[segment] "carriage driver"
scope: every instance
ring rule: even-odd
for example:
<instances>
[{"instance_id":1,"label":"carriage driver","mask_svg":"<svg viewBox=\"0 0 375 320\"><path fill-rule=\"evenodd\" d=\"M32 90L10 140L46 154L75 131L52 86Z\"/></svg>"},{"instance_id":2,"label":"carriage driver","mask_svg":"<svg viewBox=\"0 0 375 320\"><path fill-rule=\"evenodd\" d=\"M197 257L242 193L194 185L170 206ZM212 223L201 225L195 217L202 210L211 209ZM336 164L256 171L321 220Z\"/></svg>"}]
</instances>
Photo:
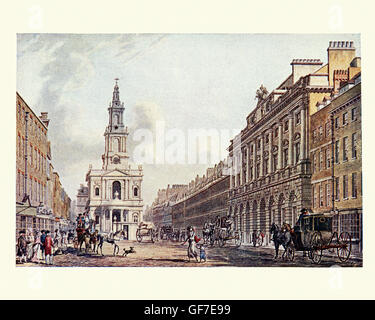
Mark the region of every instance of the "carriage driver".
<instances>
[{"instance_id":1,"label":"carriage driver","mask_svg":"<svg viewBox=\"0 0 375 320\"><path fill-rule=\"evenodd\" d=\"M306 208L303 208L302 207L301 212L298 219L296 223L296 226L300 226L301 224L301 222L304 216L305 217L307 214L308 216L308 210Z\"/></svg>"}]
</instances>

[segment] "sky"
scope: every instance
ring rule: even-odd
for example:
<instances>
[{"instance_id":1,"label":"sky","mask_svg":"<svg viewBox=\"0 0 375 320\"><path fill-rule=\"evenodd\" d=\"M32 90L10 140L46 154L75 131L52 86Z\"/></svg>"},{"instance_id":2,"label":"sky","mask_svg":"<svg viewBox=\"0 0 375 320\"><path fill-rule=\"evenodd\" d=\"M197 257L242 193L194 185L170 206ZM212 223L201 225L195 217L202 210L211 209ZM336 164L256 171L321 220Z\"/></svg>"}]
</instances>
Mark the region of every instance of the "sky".
<instances>
[{"instance_id":1,"label":"sky","mask_svg":"<svg viewBox=\"0 0 375 320\"><path fill-rule=\"evenodd\" d=\"M255 93L262 83L270 92L291 74L290 62L296 58L321 59L323 63L327 63L327 48L330 41L354 41L357 56L361 56L360 34L29 34L17 34L17 91L37 114L47 111L50 120L48 134L52 149L52 161L70 198L75 201L78 188L83 183L90 164L99 169L102 165L101 156L104 152L104 130L108 123L108 105L111 100L115 79L119 77L120 100L124 102L125 110L124 120L129 129L128 146L130 160L138 164L137 151L142 150L152 154L152 162L144 163L143 196L145 205L153 203L157 190L173 184L188 184L197 174L201 175L215 163L225 158L230 139L246 125L246 117L256 105ZM209 144L196 152L208 154L208 162L186 161L192 149L188 149L189 134L194 130L220 131L220 152L215 154ZM174 145L186 150L181 162L159 161L155 150L164 145L163 151ZM151 132L153 138L147 142L142 132ZM166 135L159 134L162 127Z\"/></svg>"}]
</instances>

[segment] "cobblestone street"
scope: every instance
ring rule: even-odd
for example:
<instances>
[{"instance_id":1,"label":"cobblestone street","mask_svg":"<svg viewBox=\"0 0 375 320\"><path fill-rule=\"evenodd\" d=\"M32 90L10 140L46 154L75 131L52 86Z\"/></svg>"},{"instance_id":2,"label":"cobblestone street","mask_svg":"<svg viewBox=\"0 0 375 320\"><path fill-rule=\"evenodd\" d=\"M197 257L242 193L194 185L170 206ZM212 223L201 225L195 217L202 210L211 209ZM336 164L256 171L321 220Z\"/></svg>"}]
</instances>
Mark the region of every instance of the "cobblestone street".
<instances>
[{"instance_id":1,"label":"cobblestone street","mask_svg":"<svg viewBox=\"0 0 375 320\"><path fill-rule=\"evenodd\" d=\"M85 255L83 251L77 254L76 250L70 246L65 254L59 254L54 257L54 266L63 267L75 266L78 267L101 267L105 266L116 267L206 267L213 266L218 267L227 266L250 267L273 267L277 266L294 267L329 267L333 265L339 265L345 267L358 267L362 266L362 260L355 258L341 264L336 256L328 256L325 252L322 258L320 265L313 264L307 257L303 257L301 252L296 252L295 258L293 262L285 261L280 258L274 261L274 248L264 247L241 246L239 249L228 245L222 248L216 247L206 249L208 259L207 262L196 263L193 259L189 262L187 258L187 245L168 241L160 241L155 243L145 242L140 243L131 241L119 241L118 244L120 248L118 255L113 256L113 246L109 244L105 243L103 247L103 256L90 253ZM41 266L50 267L42 263L38 264L32 263L18 264L18 266ZM122 257L124 249L128 250L133 245L135 252ZM280 250L281 255L284 250Z\"/></svg>"}]
</instances>

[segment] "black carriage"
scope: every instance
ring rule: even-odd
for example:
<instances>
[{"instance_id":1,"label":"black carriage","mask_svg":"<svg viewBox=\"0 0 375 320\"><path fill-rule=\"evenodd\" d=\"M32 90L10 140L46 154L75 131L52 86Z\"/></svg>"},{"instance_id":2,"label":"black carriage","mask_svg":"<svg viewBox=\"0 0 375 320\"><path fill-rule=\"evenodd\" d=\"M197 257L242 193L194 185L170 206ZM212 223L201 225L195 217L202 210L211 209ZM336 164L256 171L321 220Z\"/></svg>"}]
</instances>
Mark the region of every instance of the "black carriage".
<instances>
[{"instance_id":1,"label":"black carriage","mask_svg":"<svg viewBox=\"0 0 375 320\"><path fill-rule=\"evenodd\" d=\"M314 214L303 217L301 220L300 226L295 226L291 233L293 241L291 245L287 247L287 256L290 260L294 260L295 251L302 251L307 252L309 257L313 263L320 264L324 250L328 250L328 252L332 253L336 252L338 258L342 263L349 259L351 252L352 243L350 234L347 232L341 232L339 236L338 232L333 232L332 227L333 218L334 217L322 214Z\"/></svg>"},{"instance_id":2,"label":"black carriage","mask_svg":"<svg viewBox=\"0 0 375 320\"><path fill-rule=\"evenodd\" d=\"M241 245L242 241L241 233L237 230L234 230L228 226L227 221L227 217L223 217L221 218L220 218L219 222L216 223L213 236L213 243L218 242L219 246L222 247L229 241L234 242L235 246L238 247Z\"/></svg>"},{"instance_id":3,"label":"black carriage","mask_svg":"<svg viewBox=\"0 0 375 320\"><path fill-rule=\"evenodd\" d=\"M136 238L138 242L142 242L142 241L144 237L148 237L151 242L153 243L156 241L158 241L158 233L153 224L151 223L147 224L143 222L138 226L138 228L136 232Z\"/></svg>"},{"instance_id":4,"label":"black carriage","mask_svg":"<svg viewBox=\"0 0 375 320\"><path fill-rule=\"evenodd\" d=\"M174 235L174 231L171 225L164 225L160 227L160 233L159 231L160 240L173 240Z\"/></svg>"}]
</instances>

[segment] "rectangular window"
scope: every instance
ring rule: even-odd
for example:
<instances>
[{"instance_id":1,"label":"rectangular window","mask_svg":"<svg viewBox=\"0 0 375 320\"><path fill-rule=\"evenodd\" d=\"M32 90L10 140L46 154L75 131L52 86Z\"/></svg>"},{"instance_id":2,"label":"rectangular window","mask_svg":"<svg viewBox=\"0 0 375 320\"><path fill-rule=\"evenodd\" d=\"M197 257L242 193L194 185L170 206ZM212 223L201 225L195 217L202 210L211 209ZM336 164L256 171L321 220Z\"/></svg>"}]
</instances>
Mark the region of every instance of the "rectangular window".
<instances>
[{"instance_id":1,"label":"rectangular window","mask_svg":"<svg viewBox=\"0 0 375 320\"><path fill-rule=\"evenodd\" d=\"M264 162L264 175L267 175L268 173L268 159L265 159Z\"/></svg>"},{"instance_id":2,"label":"rectangular window","mask_svg":"<svg viewBox=\"0 0 375 320\"><path fill-rule=\"evenodd\" d=\"M334 120L334 124L336 130L337 129L339 128L339 120L337 116Z\"/></svg>"},{"instance_id":3,"label":"rectangular window","mask_svg":"<svg viewBox=\"0 0 375 320\"><path fill-rule=\"evenodd\" d=\"M343 125L347 125L348 123L348 114L346 111L343 115Z\"/></svg>"},{"instance_id":4,"label":"rectangular window","mask_svg":"<svg viewBox=\"0 0 375 320\"><path fill-rule=\"evenodd\" d=\"M273 155L273 162L272 164L273 166L272 169L274 173L277 169L277 157L278 157L277 155Z\"/></svg>"},{"instance_id":5,"label":"rectangular window","mask_svg":"<svg viewBox=\"0 0 375 320\"><path fill-rule=\"evenodd\" d=\"M326 168L330 168L331 162L331 152L330 148L327 148L326 153Z\"/></svg>"},{"instance_id":6,"label":"rectangular window","mask_svg":"<svg viewBox=\"0 0 375 320\"><path fill-rule=\"evenodd\" d=\"M329 183L328 181L325 185L325 193L324 191L325 197L325 205L328 206L329 204L329 193L328 189Z\"/></svg>"},{"instance_id":7,"label":"rectangular window","mask_svg":"<svg viewBox=\"0 0 375 320\"><path fill-rule=\"evenodd\" d=\"M288 149L284 149L284 158L283 156L284 160L284 166L285 168L288 164Z\"/></svg>"},{"instance_id":8,"label":"rectangular window","mask_svg":"<svg viewBox=\"0 0 375 320\"><path fill-rule=\"evenodd\" d=\"M335 180L335 200L339 200L340 196L339 191L339 177L336 177Z\"/></svg>"},{"instance_id":9,"label":"rectangular window","mask_svg":"<svg viewBox=\"0 0 375 320\"><path fill-rule=\"evenodd\" d=\"M286 120L284 123L284 131L287 132L288 130L288 122L290 121Z\"/></svg>"},{"instance_id":10,"label":"rectangular window","mask_svg":"<svg viewBox=\"0 0 375 320\"><path fill-rule=\"evenodd\" d=\"M279 132L278 128L276 128L274 133L275 137L278 137L278 130Z\"/></svg>"},{"instance_id":11,"label":"rectangular window","mask_svg":"<svg viewBox=\"0 0 375 320\"><path fill-rule=\"evenodd\" d=\"M351 119L352 121L356 121L357 119L357 109L356 107L352 109L351 112Z\"/></svg>"},{"instance_id":12,"label":"rectangular window","mask_svg":"<svg viewBox=\"0 0 375 320\"><path fill-rule=\"evenodd\" d=\"M327 168L326 164L327 166L327 151L325 148L322 152L322 169L326 169Z\"/></svg>"},{"instance_id":13,"label":"rectangular window","mask_svg":"<svg viewBox=\"0 0 375 320\"><path fill-rule=\"evenodd\" d=\"M349 176L345 175L343 177L343 198L346 199L348 198L348 177Z\"/></svg>"},{"instance_id":14,"label":"rectangular window","mask_svg":"<svg viewBox=\"0 0 375 320\"><path fill-rule=\"evenodd\" d=\"M323 205L323 186L321 185L319 185L319 206L322 207Z\"/></svg>"},{"instance_id":15,"label":"rectangular window","mask_svg":"<svg viewBox=\"0 0 375 320\"><path fill-rule=\"evenodd\" d=\"M256 179L258 179L260 175L260 166L259 162L256 166Z\"/></svg>"},{"instance_id":16,"label":"rectangular window","mask_svg":"<svg viewBox=\"0 0 375 320\"><path fill-rule=\"evenodd\" d=\"M321 125L319 128L319 139L322 139L323 137L323 128Z\"/></svg>"},{"instance_id":17,"label":"rectangular window","mask_svg":"<svg viewBox=\"0 0 375 320\"><path fill-rule=\"evenodd\" d=\"M338 163L339 161L339 143L338 139L335 143L335 163Z\"/></svg>"},{"instance_id":18,"label":"rectangular window","mask_svg":"<svg viewBox=\"0 0 375 320\"><path fill-rule=\"evenodd\" d=\"M352 196L353 198L357 198L357 175L356 173L352 173Z\"/></svg>"},{"instance_id":19,"label":"rectangular window","mask_svg":"<svg viewBox=\"0 0 375 320\"><path fill-rule=\"evenodd\" d=\"M325 127L326 138L330 136L330 122L328 122L330 121L326 122Z\"/></svg>"},{"instance_id":20,"label":"rectangular window","mask_svg":"<svg viewBox=\"0 0 375 320\"><path fill-rule=\"evenodd\" d=\"M352 136L352 157L353 159L357 158L357 150L356 146L357 142L357 133L353 133Z\"/></svg>"},{"instance_id":21,"label":"rectangular window","mask_svg":"<svg viewBox=\"0 0 375 320\"><path fill-rule=\"evenodd\" d=\"M315 188L313 184L312 189L312 207L315 208Z\"/></svg>"},{"instance_id":22,"label":"rectangular window","mask_svg":"<svg viewBox=\"0 0 375 320\"><path fill-rule=\"evenodd\" d=\"M348 137L344 137L343 140L343 161L347 161L348 159Z\"/></svg>"},{"instance_id":23,"label":"rectangular window","mask_svg":"<svg viewBox=\"0 0 375 320\"><path fill-rule=\"evenodd\" d=\"M313 130L313 143L316 143L317 141L317 130Z\"/></svg>"}]
</instances>

